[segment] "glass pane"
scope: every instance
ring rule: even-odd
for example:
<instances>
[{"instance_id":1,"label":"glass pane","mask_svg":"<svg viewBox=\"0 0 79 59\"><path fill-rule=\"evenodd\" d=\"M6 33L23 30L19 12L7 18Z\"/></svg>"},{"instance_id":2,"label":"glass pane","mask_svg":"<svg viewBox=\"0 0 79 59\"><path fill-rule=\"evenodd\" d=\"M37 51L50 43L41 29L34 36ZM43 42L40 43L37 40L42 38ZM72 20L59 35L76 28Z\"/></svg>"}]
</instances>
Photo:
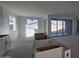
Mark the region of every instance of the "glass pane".
<instances>
[{"instance_id":1,"label":"glass pane","mask_svg":"<svg viewBox=\"0 0 79 59\"><path fill-rule=\"evenodd\" d=\"M51 31L53 36L56 36L57 34L57 21L56 20L52 20L51 23Z\"/></svg>"},{"instance_id":2,"label":"glass pane","mask_svg":"<svg viewBox=\"0 0 79 59\"><path fill-rule=\"evenodd\" d=\"M67 35L65 29L65 21L63 21L63 35Z\"/></svg>"},{"instance_id":3,"label":"glass pane","mask_svg":"<svg viewBox=\"0 0 79 59\"><path fill-rule=\"evenodd\" d=\"M15 31L16 31L16 18L13 16L9 16L9 22L10 28L10 32Z\"/></svg>"},{"instance_id":4,"label":"glass pane","mask_svg":"<svg viewBox=\"0 0 79 59\"><path fill-rule=\"evenodd\" d=\"M29 29L38 29L38 20L37 19L31 20L33 19L27 19L27 24Z\"/></svg>"},{"instance_id":5,"label":"glass pane","mask_svg":"<svg viewBox=\"0 0 79 59\"><path fill-rule=\"evenodd\" d=\"M26 37L29 37L34 36L35 30L36 29L38 29L38 20L36 19L27 19L26 22Z\"/></svg>"},{"instance_id":6,"label":"glass pane","mask_svg":"<svg viewBox=\"0 0 79 59\"><path fill-rule=\"evenodd\" d=\"M63 30L61 29L63 28L62 25L62 21L57 21L58 23L57 27L58 25L57 29L58 31L58 35L62 35Z\"/></svg>"}]
</instances>

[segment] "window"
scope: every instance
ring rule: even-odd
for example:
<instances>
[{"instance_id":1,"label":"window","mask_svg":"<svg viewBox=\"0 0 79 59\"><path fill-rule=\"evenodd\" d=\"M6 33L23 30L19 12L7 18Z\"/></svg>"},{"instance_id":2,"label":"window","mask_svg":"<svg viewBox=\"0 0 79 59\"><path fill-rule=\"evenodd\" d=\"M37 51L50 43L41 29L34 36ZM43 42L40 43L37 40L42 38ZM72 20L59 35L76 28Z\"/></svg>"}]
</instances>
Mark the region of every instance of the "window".
<instances>
[{"instance_id":1,"label":"window","mask_svg":"<svg viewBox=\"0 0 79 59\"><path fill-rule=\"evenodd\" d=\"M63 26L62 30L63 28L63 35L67 35L66 28L66 21L63 21L62 28Z\"/></svg>"},{"instance_id":2,"label":"window","mask_svg":"<svg viewBox=\"0 0 79 59\"><path fill-rule=\"evenodd\" d=\"M53 32L53 36L56 36L57 32L57 24L56 20L52 20L54 21L51 21L51 32Z\"/></svg>"},{"instance_id":3,"label":"window","mask_svg":"<svg viewBox=\"0 0 79 59\"><path fill-rule=\"evenodd\" d=\"M10 32L15 31L16 31L16 18L12 16L9 16L9 22L10 28Z\"/></svg>"},{"instance_id":4,"label":"window","mask_svg":"<svg viewBox=\"0 0 79 59\"><path fill-rule=\"evenodd\" d=\"M62 34L63 32L63 28L62 24L63 26L63 21L56 21L59 23L57 25L58 35L64 35Z\"/></svg>"},{"instance_id":5,"label":"window","mask_svg":"<svg viewBox=\"0 0 79 59\"><path fill-rule=\"evenodd\" d=\"M38 29L38 20L36 19L27 19L26 22L26 37L29 37L34 36L35 30L36 29Z\"/></svg>"},{"instance_id":6,"label":"window","mask_svg":"<svg viewBox=\"0 0 79 59\"><path fill-rule=\"evenodd\" d=\"M51 20L51 31L53 36L60 36L64 35L65 31L65 21L59 20Z\"/></svg>"},{"instance_id":7,"label":"window","mask_svg":"<svg viewBox=\"0 0 79 59\"><path fill-rule=\"evenodd\" d=\"M72 21L70 20L62 20L58 19L60 20L57 19L55 20L51 20L51 32L52 36L57 36L70 35L72 34Z\"/></svg>"}]
</instances>

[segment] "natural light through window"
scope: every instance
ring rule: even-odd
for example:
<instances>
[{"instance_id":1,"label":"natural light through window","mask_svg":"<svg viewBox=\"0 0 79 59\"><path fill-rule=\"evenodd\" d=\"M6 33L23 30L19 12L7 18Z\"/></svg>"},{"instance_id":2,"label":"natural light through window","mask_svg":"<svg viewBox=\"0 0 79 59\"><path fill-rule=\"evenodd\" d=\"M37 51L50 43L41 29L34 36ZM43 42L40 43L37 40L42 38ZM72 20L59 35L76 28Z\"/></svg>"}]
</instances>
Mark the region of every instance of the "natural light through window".
<instances>
[{"instance_id":1,"label":"natural light through window","mask_svg":"<svg viewBox=\"0 0 79 59\"><path fill-rule=\"evenodd\" d=\"M54 37L55 36L64 35L65 31L65 21L59 20L51 20L51 31Z\"/></svg>"},{"instance_id":2,"label":"natural light through window","mask_svg":"<svg viewBox=\"0 0 79 59\"><path fill-rule=\"evenodd\" d=\"M38 20L36 19L27 19L26 22L26 37L29 37L34 36L35 30L36 29L38 29Z\"/></svg>"},{"instance_id":3,"label":"natural light through window","mask_svg":"<svg viewBox=\"0 0 79 59\"><path fill-rule=\"evenodd\" d=\"M10 30L11 32L16 30L16 18L13 16L9 16L9 20Z\"/></svg>"}]
</instances>

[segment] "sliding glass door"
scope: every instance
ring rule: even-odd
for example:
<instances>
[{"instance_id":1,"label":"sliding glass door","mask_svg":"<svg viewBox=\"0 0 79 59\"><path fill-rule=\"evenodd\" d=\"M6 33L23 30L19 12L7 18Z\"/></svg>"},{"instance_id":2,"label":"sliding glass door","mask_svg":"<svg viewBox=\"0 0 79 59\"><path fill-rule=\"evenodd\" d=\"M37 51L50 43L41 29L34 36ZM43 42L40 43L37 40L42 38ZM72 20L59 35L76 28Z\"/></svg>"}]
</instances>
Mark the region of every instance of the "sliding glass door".
<instances>
[{"instance_id":1,"label":"sliding glass door","mask_svg":"<svg viewBox=\"0 0 79 59\"><path fill-rule=\"evenodd\" d=\"M57 34L57 22L58 21L54 20L52 21L51 22L51 31L53 32L53 36L56 36Z\"/></svg>"},{"instance_id":2,"label":"sliding glass door","mask_svg":"<svg viewBox=\"0 0 79 59\"><path fill-rule=\"evenodd\" d=\"M63 35L67 35L66 32L66 25L65 27L66 21L61 22L63 23L62 26L63 31Z\"/></svg>"},{"instance_id":3,"label":"sliding glass door","mask_svg":"<svg viewBox=\"0 0 79 59\"><path fill-rule=\"evenodd\" d=\"M57 28L58 36L63 35L63 27L62 24L63 26L63 21L57 21Z\"/></svg>"},{"instance_id":4,"label":"sliding glass door","mask_svg":"<svg viewBox=\"0 0 79 59\"><path fill-rule=\"evenodd\" d=\"M59 36L68 35L72 34L72 21L70 20L51 20L51 32L52 36Z\"/></svg>"}]
</instances>

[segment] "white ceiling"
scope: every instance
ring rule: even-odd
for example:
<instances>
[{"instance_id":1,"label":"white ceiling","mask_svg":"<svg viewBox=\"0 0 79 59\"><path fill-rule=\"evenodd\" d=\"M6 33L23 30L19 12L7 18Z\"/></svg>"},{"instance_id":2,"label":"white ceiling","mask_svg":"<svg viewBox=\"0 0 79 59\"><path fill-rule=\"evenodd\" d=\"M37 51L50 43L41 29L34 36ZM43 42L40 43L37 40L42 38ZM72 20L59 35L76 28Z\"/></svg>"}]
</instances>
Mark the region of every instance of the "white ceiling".
<instances>
[{"instance_id":1,"label":"white ceiling","mask_svg":"<svg viewBox=\"0 0 79 59\"><path fill-rule=\"evenodd\" d=\"M77 1L78 2L74 2L70 1L72 2L66 1L61 2L63 1L49 1L51 2L47 1L40 1L34 2L36 1L29 1L31 2L27 1L21 2L23 1L11 2L13 1L10 2L6 1L8 2L3 1L5 2L0 2L0 6L1 5L9 10L14 13L18 15L27 16L45 16L49 14L55 15L58 14L64 14L65 13L70 15L74 14L73 15L77 15L78 17L79 13L79 2ZM76 14L76 13L77 13L78 14Z\"/></svg>"}]
</instances>

